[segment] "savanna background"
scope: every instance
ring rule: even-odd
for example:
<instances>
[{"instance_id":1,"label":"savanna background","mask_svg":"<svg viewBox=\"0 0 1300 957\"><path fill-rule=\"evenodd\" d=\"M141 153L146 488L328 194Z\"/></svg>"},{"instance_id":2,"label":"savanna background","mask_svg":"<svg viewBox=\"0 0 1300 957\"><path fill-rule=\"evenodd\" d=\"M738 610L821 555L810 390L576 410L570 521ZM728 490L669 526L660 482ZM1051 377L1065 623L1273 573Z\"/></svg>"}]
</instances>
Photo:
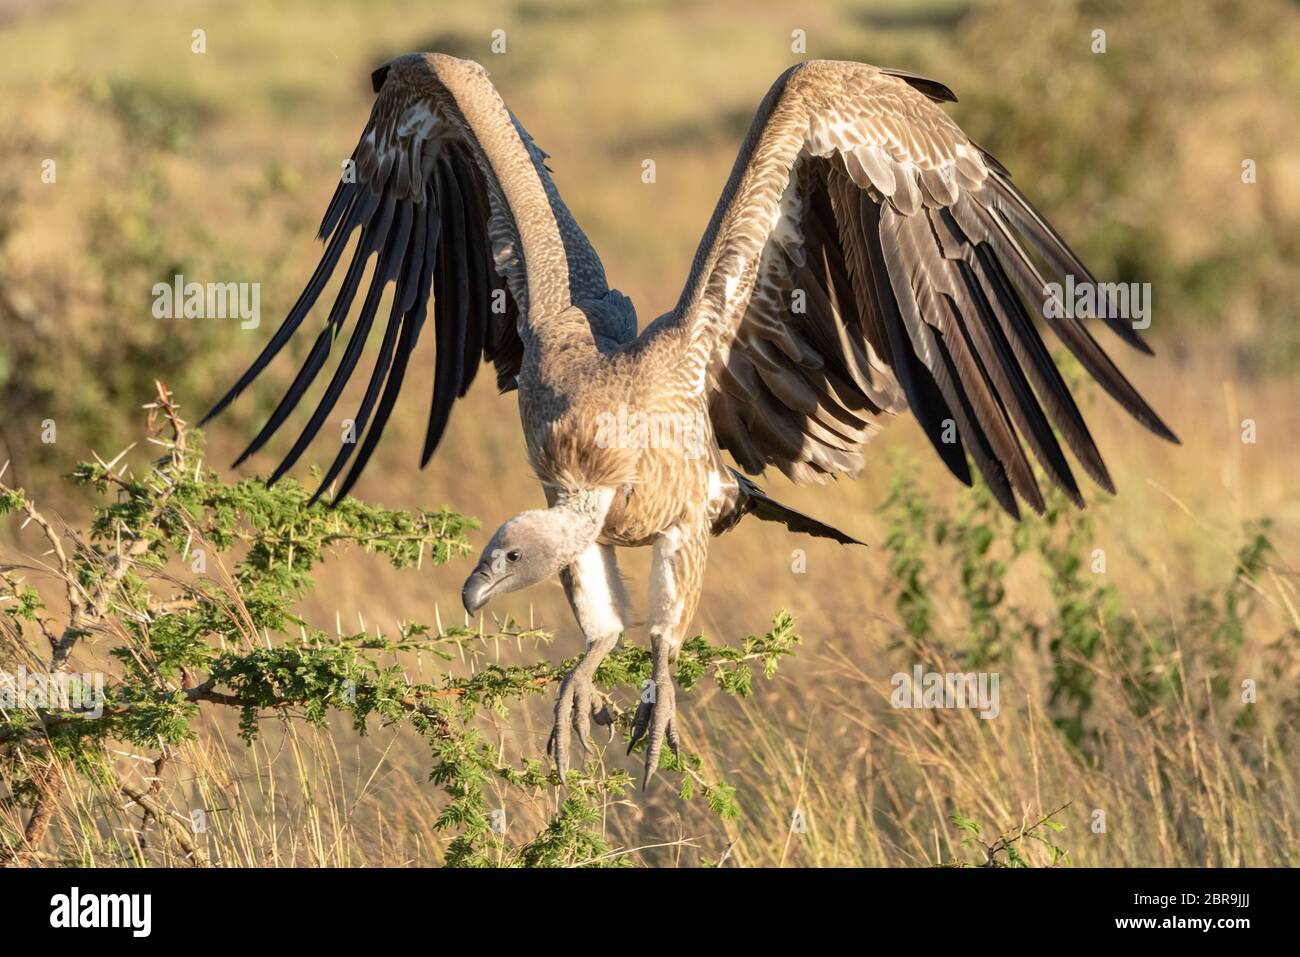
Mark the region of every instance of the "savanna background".
<instances>
[{"instance_id":1,"label":"savanna background","mask_svg":"<svg viewBox=\"0 0 1300 957\"><path fill-rule=\"evenodd\" d=\"M803 489L769 475L768 490L869 542L864 549L790 537L782 527L752 521L715 543L695 632L734 647L788 609L804 642L745 697L704 682L677 701L697 779L725 785L726 799L681 798L682 773L666 769L647 791L593 791L591 827L603 843L548 862L752 866L985 864L980 842L1053 816L1050 842L1021 841L1020 863L1102 866L1295 864L1300 854L1298 583L1300 407L1300 145L1300 8L1289 2L823 2L251 2L0 0L0 463L57 529L85 527L98 496L61 478L93 453L140 473L149 467L141 409L162 379L194 422L261 348L316 263L315 226L371 105L370 70L393 55L422 49L483 61L505 99L547 153L563 195L645 324L672 305L755 106L776 75L801 57L856 59L933 76L957 91L953 117L1009 170L1102 280L1152 283L1151 360L1098 335L1184 443L1163 445L1086 386L1082 403L1120 491L1114 500L1091 488L1087 515L1028 519L1019 529L949 477L907 418L888 427L860 481ZM155 749L100 741L102 767L148 794L159 817L207 809L207 829L192 837L210 861L233 865L435 865L460 833L420 733L372 719L363 737L342 717L317 727L269 710L251 747L236 736L237 714L206 706L154 775ZM432 365L432 338L355 496L396 510L449 507L483 522L467 536L476 553L499 521L542 500L523 455L513 398L497 398L491 374L481 374L431 466L417 471ZM35 744L7 760L0 783L0 842L28 863L179 864L195 856L105 778ZM465 623L457 595L471 558L401 568L354 548L323 562L297 611L322 630L393 633L405 619L444 629ZM582 644L557 583L498 601L494 614L553 633L554 641L482 641L448 661L415 649L390 656L412 682L575 655ZM914 666L1000 672L1001 714L891 709L889 676ZM179 272L188 280L261 283L262 324L153 318L151 287ZM268 472L292 435L237 473L226 470L297 367L285 358L206 433L208 464L229 480ZM485 808L506 810L507 830L483 862L506 862L556 815L565 793L548 783L485 781ZM554 685L471 720L504 763L543 759ZM46 589L49 542L18 513L0 526L0 557L12 579ZM7 623L0 661L18 662L40 636L17 618ZM77 647L80 669L116 667L104 634ZM640 767L615 742L590 770L595 778ZM627 553L622 568L643 605L648 555ZM49 816L36 848L21 841L37 811ZM42 809L30 780L64 782ZM333 457L328 428L307 459ZM806 31L807 54L791 53L791 31ZM506 30L507 52L491 52L492 30ZM657 182L642 183L643 159L655 159ZM289 349L301 358L315 334L303 333ZM193 30L205 30L206 53L192 53ZM56 182L42 182L43 160L56 160ZM489 617L483 633L515 632Z\"/></svg>"}]
</instances>

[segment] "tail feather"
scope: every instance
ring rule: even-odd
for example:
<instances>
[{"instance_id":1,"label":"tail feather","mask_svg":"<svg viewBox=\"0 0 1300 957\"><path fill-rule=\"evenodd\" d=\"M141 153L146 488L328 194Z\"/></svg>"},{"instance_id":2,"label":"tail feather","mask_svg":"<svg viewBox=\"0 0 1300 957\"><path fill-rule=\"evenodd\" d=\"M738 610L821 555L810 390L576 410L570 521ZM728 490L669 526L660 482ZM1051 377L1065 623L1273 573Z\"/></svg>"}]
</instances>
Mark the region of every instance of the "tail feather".
<instances>
[{"instance_id":1,"label":"tail feather","mask_svg":"<svg viewBox=\"0 0 1300 957\"><path fill-rule=\"evenodd\" d=\"M715 535L730 528L746 514L752 514L761 520L778 522L786 526L790 531L834 540L842 544L867 544L842 531L774 500L748 478L733 469L732 473L738 484L737 498L734 508L724 515L714 529Z\"/></svg>"}]
</instances>

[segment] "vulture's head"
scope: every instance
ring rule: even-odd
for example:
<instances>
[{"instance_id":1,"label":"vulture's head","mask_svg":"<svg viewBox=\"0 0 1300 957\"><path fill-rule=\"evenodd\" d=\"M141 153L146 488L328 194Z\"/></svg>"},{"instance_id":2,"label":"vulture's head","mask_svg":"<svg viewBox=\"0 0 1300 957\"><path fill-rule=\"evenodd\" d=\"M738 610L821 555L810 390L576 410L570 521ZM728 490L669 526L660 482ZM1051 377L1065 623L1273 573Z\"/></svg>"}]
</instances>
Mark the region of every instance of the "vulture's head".
<instances>
[{"instance_id":1,"label":"vulture's head","mask_svg":"<svg viewBox=\"0 0 1300 957\"><path fill-rule=\"evenodd\" d=\"M478 564L463 586L462 599L467 612L474 614L492 598L536 584L549 578L571 563L590 542L572 520L573 516L562 509L526 511L509 520L498 529L485 549Z\"/></svg>"}]
</instances>

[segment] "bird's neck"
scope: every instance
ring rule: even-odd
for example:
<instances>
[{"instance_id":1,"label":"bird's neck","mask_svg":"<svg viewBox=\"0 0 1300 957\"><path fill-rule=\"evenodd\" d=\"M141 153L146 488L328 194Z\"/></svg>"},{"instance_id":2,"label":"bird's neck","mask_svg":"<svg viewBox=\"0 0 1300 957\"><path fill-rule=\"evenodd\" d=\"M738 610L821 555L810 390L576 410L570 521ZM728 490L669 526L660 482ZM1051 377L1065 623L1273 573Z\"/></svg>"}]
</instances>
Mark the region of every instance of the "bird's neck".
<instances>
[{"instance_id":1,"label":"bird's neck","mask_svg":"<svg viewBox=\"0 0 1300 957\"><path fill-rule=\"evenodd\" d=\"M569 533L569 539L565 551L572 553L565 556L570 561L576 559L585 549L596 541L604 527L606 516L613 500L615 490L611 488L596 488L592 489L559 489L551 511L563 513L566 517L565 526Z\"/></svg>"}]
</instances>

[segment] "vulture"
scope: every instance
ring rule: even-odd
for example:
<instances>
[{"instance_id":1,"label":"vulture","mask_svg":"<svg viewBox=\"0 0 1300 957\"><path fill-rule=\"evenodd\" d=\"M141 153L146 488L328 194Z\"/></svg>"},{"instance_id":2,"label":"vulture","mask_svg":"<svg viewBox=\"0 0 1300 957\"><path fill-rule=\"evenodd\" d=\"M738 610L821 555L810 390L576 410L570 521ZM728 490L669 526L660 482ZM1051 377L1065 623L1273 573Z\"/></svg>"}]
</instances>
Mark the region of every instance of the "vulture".
<instances>
[{"instance_id":1,"label":"vulture","mask_svg":"<svg viewBox=\"0 0 1300 957\"><path fill-rule=\"evenodd\" d=\"M1080 320L1097 318L1128 345L1151 354L1138 331L1108 308L1083 317L1062 300L1061 282L1093 283L1092 275L994 157L968 138L939 105L957 99L945 85L907 72L842 61L804 61L779 76L758 108L673 308L639 331L632 301L609 285L601 261L555 188L545 155L505 104L481 64L433 52L401 56L373 72L374 108L319 226L325 252L300 297L254 362L203 421L217 414L245 389L298 331L359 230L337 297L289 390L238 462L257 452L285 422L320 374L343 331L372 257L369 285L318 405L269 482L295 464L330 415L368 345L375 361L353 420L356 439L342 442L318 489L347 496L376 448L432 309L434 384L421 464L427 463L482 362L492 362L501 392L516 391L528 458L549 507L523 512L499 526L463 587L463 605L473 615L492 598L558 576L586 642L586 654L561 683L548 745L563 780L575 742L590 751L591 722L614 728L592 675L624 633L628 598L616 564L616 547L652 548L647 620L653 672L633 717L628 752L645 739L645 788L660 762L663 745L679 749L672 667L700 597L709 541L750 514L803 533L861 545L848 534L776 502L748 477L773 467L798 484L860 474L866 443L889 417L910 409L949 472L970 485L973 465L1006 512L1045 508L1040 477L1082 508L1084 501L1064 449L1101 488L1115 491L1107 467L1038 328L1046 325L1099 385L1152 433L1178 441ZM390 283L387 317L375 351L371 333Z\"/></svg>"}]
</instances>

